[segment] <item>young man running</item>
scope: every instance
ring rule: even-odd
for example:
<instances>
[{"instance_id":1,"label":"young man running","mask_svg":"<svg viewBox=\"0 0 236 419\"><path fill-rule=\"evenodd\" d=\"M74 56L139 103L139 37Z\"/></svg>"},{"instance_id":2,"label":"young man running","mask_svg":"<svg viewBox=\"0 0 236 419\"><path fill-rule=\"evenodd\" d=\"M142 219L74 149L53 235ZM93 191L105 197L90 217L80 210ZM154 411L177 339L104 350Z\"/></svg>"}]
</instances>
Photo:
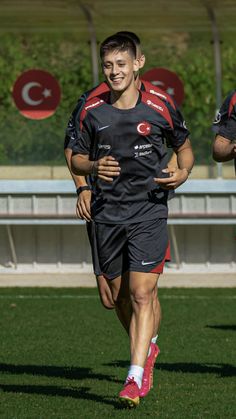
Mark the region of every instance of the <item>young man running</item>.
<instances>
[{"instance_id":1,"label":"young man running","mask_svg":"<svg viewBox=\"0 0 236 419\"><path fill-rule=\"evenodd\" d=\"M213 159L218 162L225 162L230 160L234 160L235 172L236 175L236 89L227 96L220 109L213 124L213 130L216 134L215 139L213 145Z\"/></svg>"},{"instance_id":2,"label":"young man running","mask_svg":"<svg viewBox=\"0 0 236 419\"><path fill-rule=\"evenodd\" d=\"M127 285L127 280L122 281L119 297L114 304L111 292L106 279L102 274L98 260L96 246L93 245L93 263L100 296L103 306L108 309L115 308L118 318L129 335L129 330L132 311L131 303L129 297L129 291ZM97 96L101 97L111 89L107 83L101 83L99 86L84 94L78 103L69 121L65 141L65 153L68 165L70 169L72 148L80 130L78 122L86 100L90 99ZM155 316L155 321L153 335L146 364L145 365L142 386L140 393L141 398L146 396L152 386L153 380L153 369L156 357L160 351L156 343L159 331L161 318L161 308L158 296L157 285L154 290L154 299L153 308ZM91 241L94 235L93 231L94 227L91 221L90 202L91 204L91 191L88 185L85 177L72 174L77 188L78 197L77 208L77 216L88 221L87 226L89 236ZM146 81L140 81L139 76L139 72L135 72L135 81L136 87L149 92L168 102L176 113L175 118L175 130L181 130L184 122L180 113L175 109L175 105L171 97L157 87ZM136 57L138 60L139 69L143 67L145 63L145 57L141 51L140 41L137 35L131 32L118 32L118 34L125 36L135 43L136 49ZM174 174L177 164L175 152L172 157L167 166L172 168ZM168 247L166 256L166 260L170 259Z\"/></svg>"},{"instance_id":3,"label":"young man running","mask_svg":"<svg viewBox=\"0 0 236 419\"><path fill-rule=\"evenodd\" d=\"M77 141L72 159L72 166L75 174L84 176L93 175L92 217L95 224L95 235L100 267L104 276L108 279L114 302L118 299L122 284L122 273L128 272L129 291L132 308L130 327L130 340L131 364L125 385L119 396L127 405L134 406L138 404L144 369L153 332L155 319L153 311L154 290L157 285L158 277L164 262L168 241L166 220L167 212L168 189L177 187L186 180L193 164L193 157L187 130L183 128L180 134L174 128L172 109L152 94L138 91L135 84L135 74L139 69L135 44L126 37L116 35L104 41L101 47L101 56L104 75L111 91L107 96L93 98L86 103L80 119L80 136ZM166 138L177 154L179 169L168 179L163 179L162 168L166 167L168 162L166 148L164 144ZM166 189L160 188L160 182Z\"/></svg>"}]
</instances>

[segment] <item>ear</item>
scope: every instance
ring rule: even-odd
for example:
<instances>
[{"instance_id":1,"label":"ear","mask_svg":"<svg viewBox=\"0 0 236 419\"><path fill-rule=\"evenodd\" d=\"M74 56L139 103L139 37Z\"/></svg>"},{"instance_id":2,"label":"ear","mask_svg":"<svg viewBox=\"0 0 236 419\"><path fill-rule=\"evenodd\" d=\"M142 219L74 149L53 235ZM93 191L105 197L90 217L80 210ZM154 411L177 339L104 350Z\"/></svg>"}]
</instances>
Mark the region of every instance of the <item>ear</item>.
<instances>
[{"instance_id":1,"label":"ear","mask_svg":"<svg viewBox=\"0 0 236 419\"><path fill-rule=\"evenodd\" d=\"M133 65L133 71L135 72L139 71L140 67L139 60L137 59L135 59Z\"/></svg>"},{"instance_id":2,"label":"ear","mask_svg":"<svg viewBox=\"0 0 236 419\"><path fill-rule=\"evenodd\" d=\"M146 59L144 54L142 54L139 59L139 67L140 69L144 67Z\"/></svg>"}]
</instances>

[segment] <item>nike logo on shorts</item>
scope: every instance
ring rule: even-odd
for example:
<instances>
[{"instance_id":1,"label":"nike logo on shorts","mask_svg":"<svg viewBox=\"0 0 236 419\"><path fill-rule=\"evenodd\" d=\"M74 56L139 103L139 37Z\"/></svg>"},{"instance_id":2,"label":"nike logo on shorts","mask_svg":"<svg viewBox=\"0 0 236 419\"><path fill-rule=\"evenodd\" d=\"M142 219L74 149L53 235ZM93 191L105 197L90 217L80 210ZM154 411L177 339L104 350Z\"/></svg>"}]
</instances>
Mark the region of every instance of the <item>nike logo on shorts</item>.
<instances>
[{"instance_id":1,"label":"nike logo on shorts","mask_svg":"<svg viewBox=\"0 0 236 419\"><path fill-rule=\"evenodd\" d=\"M156 263L156 261L152 261L148 262L142 261L141 263L143 266L152 264Z\"/></svg>"},{"instance_id":2,"label":"nike logo on shorts","mask_svg":"<svg viewBox=\"0 0 236 419\"><path fill-rule=\"evenodd\" d=\"M99 127L98 128L98 132L103 130L109 127L111 125L105 125L107 126Z\"/></svg>"}]
</instances>

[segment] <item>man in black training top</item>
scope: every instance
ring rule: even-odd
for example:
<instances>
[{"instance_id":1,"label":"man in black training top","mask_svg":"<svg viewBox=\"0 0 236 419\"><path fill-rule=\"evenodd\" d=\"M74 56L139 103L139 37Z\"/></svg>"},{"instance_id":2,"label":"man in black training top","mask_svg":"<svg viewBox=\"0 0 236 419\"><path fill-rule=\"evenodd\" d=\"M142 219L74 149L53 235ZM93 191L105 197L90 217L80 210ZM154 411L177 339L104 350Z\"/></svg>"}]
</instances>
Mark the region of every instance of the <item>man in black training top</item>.
<instances>
[{"instance_id":1,"label":"man in black training top","mask_svg":"<svg viewBox=\"0 0 236 419\"><path fill-rule=\"evenodd\" d=\"M65 141L65 154L67 163L75 183L78 195L77 206L77 216L87 221L87 228L89 239L93 242L94 232L95 225L91 220L91 191L89 179L83 176L77 176L72 173L71 168L71 158L73 145L79 137L80 128L79 119L82 111L86 102L94 97L99 97L110 91L109 86L105 81L91 90L83 94L79 100L72 114L67 127ZM92 250L93 265L98 287L99 293L103 306L108 309L115 308L118 319L129 336L130 323L132 312L128 282L125 278L122 282L122 293L120 290L119 297L114 304L111 291L106 279L102 274L99 264L96 247L93 243ZM142 387L140 391L140 397L145 397L153 386L153 368L157 357L160 352L157 342L160 328L161 318L161 307L158 295L157 285L153 292L153 308L155 319L153 333L144 370L142 382ZM135 72L135 84L137 89L151 93L157 96L162 100L168 102L172 108L173 113L175 113L174 122L174 128L176 132L183 129L184 121L180 112L176 107L172 98L158 87L147 81L143 81L139 76L139 72ZM139 65L139 69L143 67L145 63L145 57L142 51L139 37L133 32L122 31L116 34L130 38L134 42L136 49L136 55ZM168 163L168 168L177 178L180 174L178 170L176 154L174 152ZM168 246L165 257L166 261L170 260L170 247ZM169 193L168 199L174 196L173 190L171 195ZM161 266L159 271L162 272ZM166 167L166 162L163 167Z\"/></svg>"},{"instance_id":2,"label":"man in black training top","mask_svg":"<svg viewBox=\"0 0 236 419\"><path fill-rule=\"evenodd\" d=\"M153 299L153 292L163 265L168 244L167 223L168 212L167 203L169 189L174 189L187 180L193 164L193 156L187 130L183 127L178 133L174 129L174 116L171 107L150 93L139 91L135 85L134 76L139 67L134 43L126 37L115 35L103 41L100 51L104 75L110 87L110 92L87 101L80 117L80 135L73 150L72 169L75 175L93 175L91 215L95 225L95 238L100 267L104 276L108 279L114 302L122 291L122 274L126 272L132 306L132 312L130 326L130 343L131 363L123 390L119 394L119 399L129 406L136 406L139 402L143 374L154 326ZM165 179L163 167L167 167L168 159L165 144L166 139L177 154L178 166L178 174Z\"/></svg>"}]
</instances>

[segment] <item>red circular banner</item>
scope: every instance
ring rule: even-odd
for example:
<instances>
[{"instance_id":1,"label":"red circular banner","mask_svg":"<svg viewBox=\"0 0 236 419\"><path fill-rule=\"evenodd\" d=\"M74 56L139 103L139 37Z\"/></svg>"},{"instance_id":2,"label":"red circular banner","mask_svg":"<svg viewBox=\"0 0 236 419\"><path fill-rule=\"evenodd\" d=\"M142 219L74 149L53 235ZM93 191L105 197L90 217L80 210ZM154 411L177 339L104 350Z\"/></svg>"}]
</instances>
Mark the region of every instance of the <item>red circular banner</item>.
<instances>
[{"instance_id":1,"label":"red circular banner","mask_svg":"<svg viewBox=\"0 0 236 419\"><path fill-rule=\"evenodd\" d=\"M177 74L167 69L163 68L155 68L148 71L142 75L142 79L148 81L157 86L168 94L173 97L173 98L179 107L182 104L184 99L184 86L182 82Z\"/></svg>"},{"instance_id":2,"label":"red circular banner","mask_svg":"<svg viewBox=\"0 0 236 419\"><path fill-rule=\"evenodd\" d=\"M33 69L21 74L16 81L13 88L13 96L15 103L21 114L30 119L44 119L54 114L55 111L60 102L61 93L59 84L55 78L50 73L43 70Z\"/></svg>"}]
</instances>

